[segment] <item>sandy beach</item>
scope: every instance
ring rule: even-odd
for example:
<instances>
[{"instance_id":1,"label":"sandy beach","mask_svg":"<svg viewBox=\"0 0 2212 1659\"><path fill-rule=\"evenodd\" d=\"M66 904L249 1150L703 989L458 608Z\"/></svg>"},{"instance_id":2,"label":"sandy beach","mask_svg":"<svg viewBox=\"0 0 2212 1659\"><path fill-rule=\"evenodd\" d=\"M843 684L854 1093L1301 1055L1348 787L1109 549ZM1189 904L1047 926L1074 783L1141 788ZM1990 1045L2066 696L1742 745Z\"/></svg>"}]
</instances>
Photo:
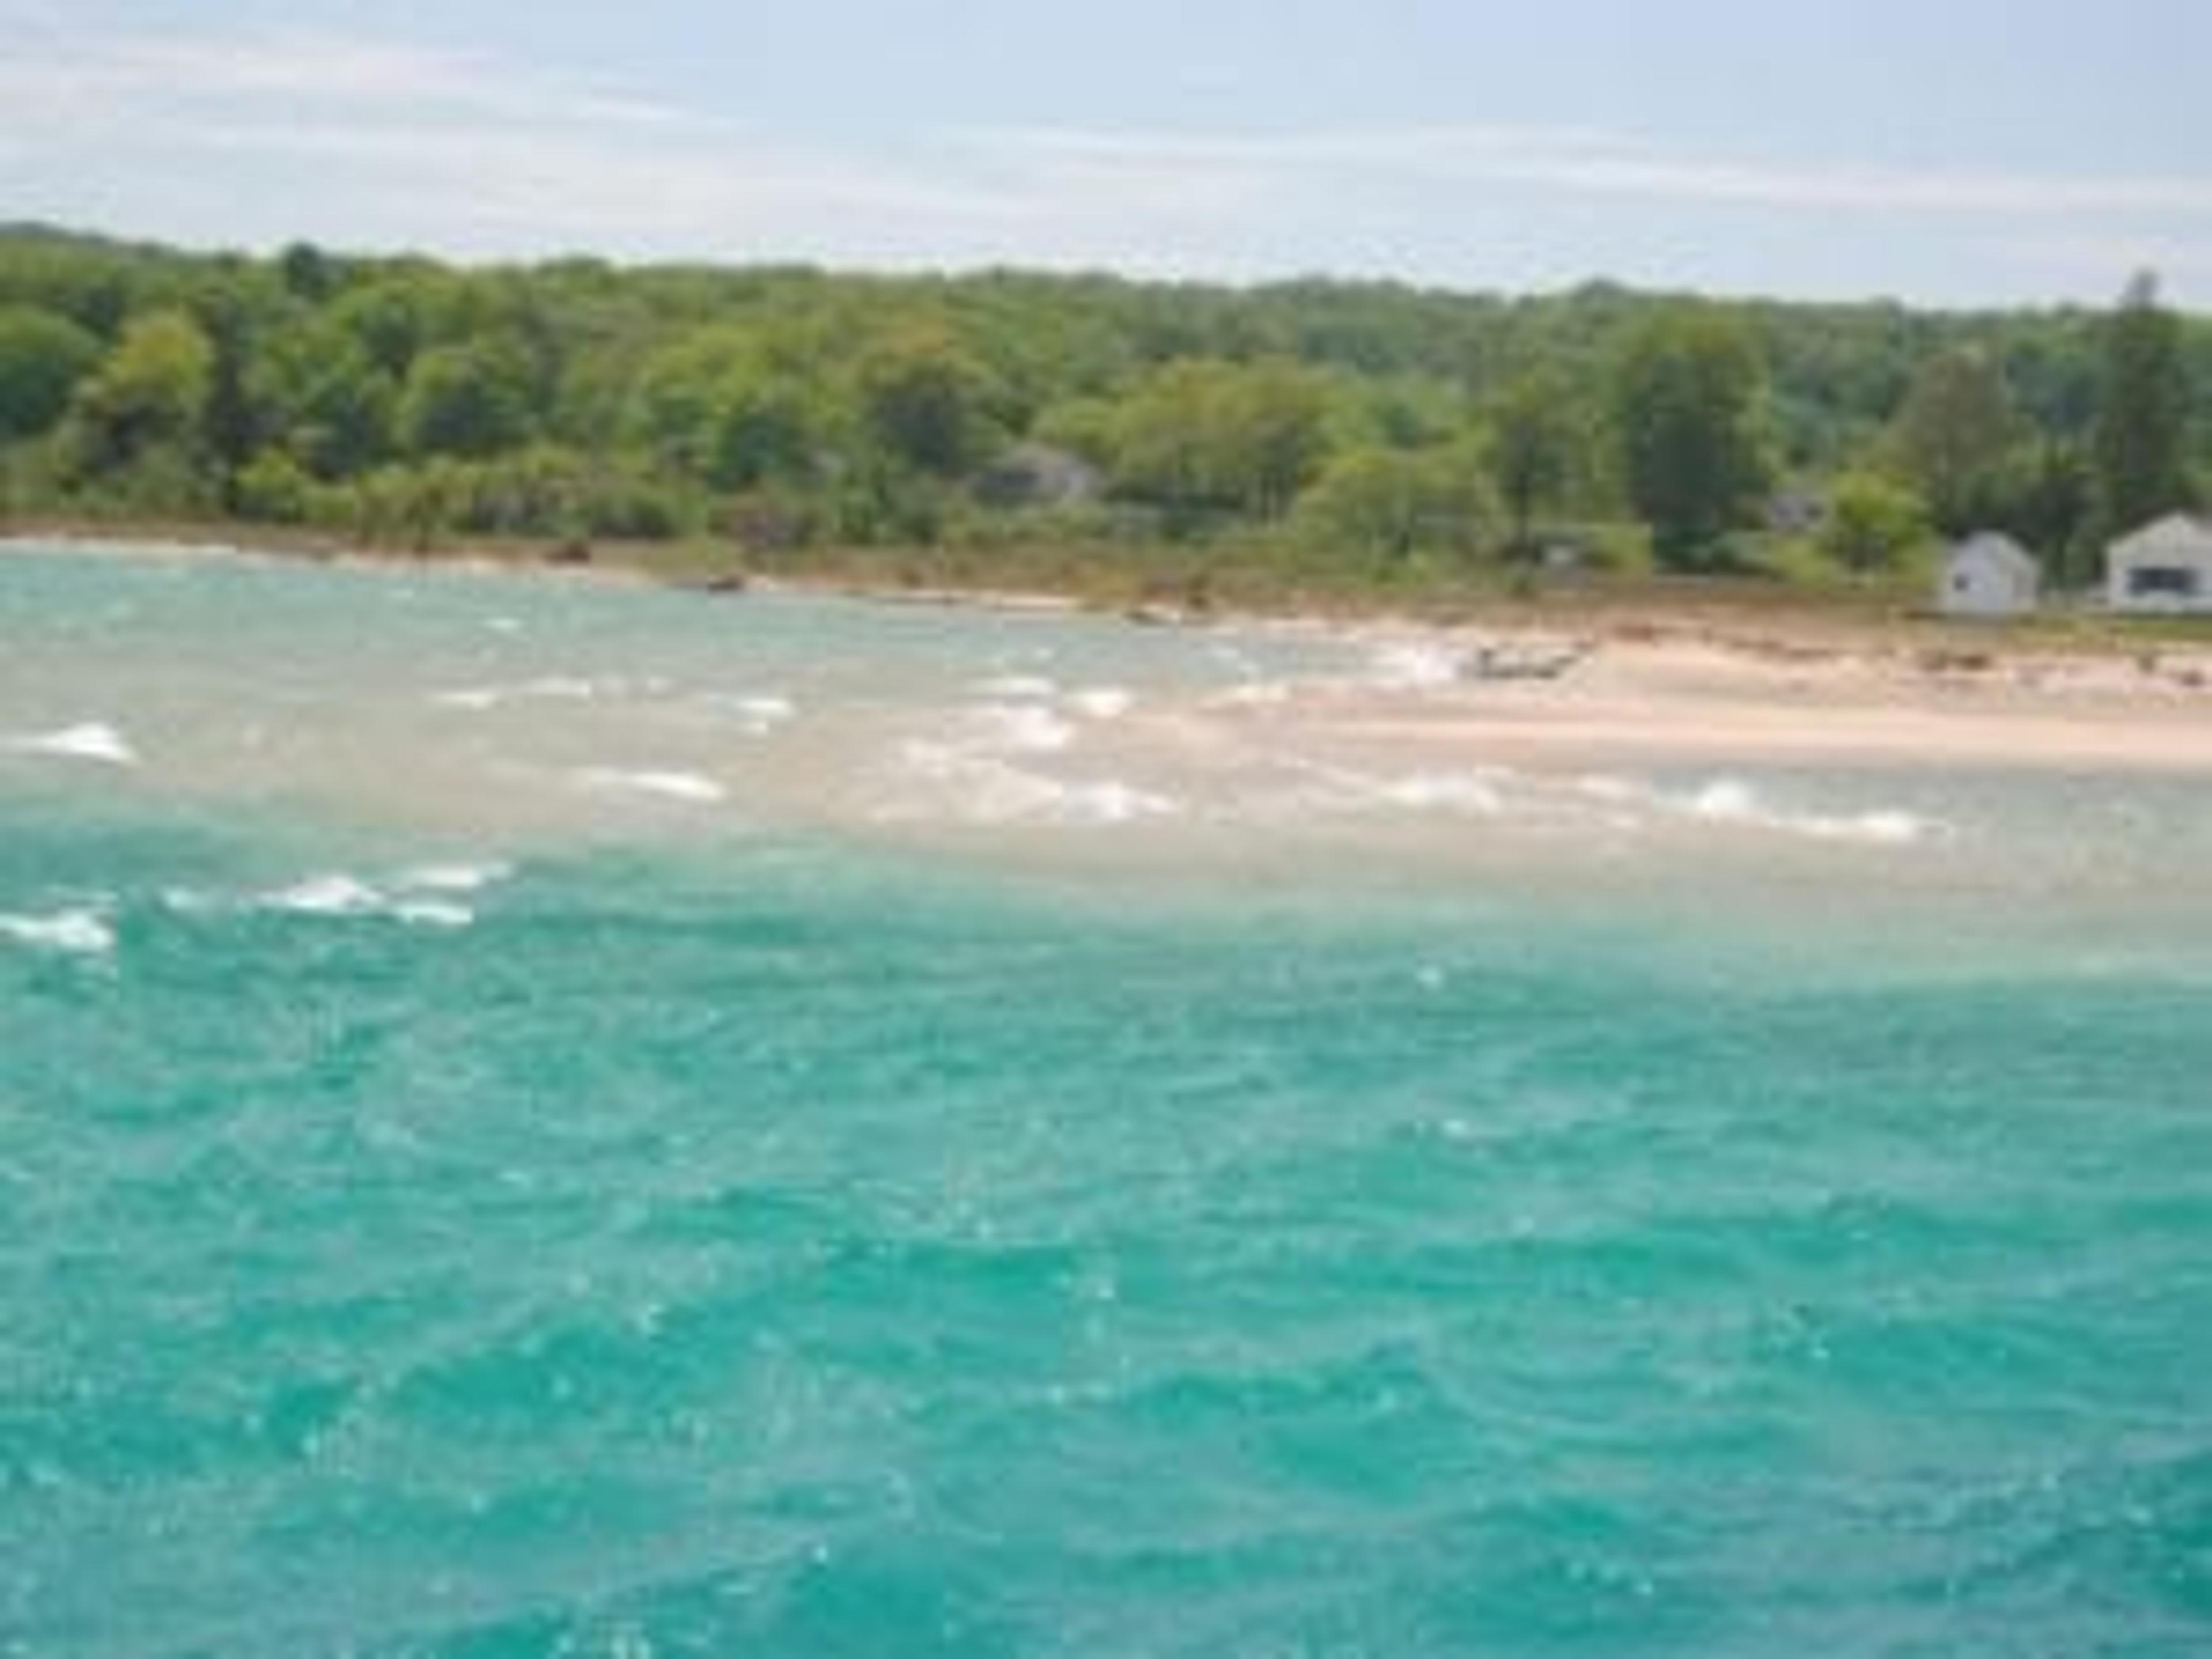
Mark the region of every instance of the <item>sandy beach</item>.
<instances>
[{"instance_id":1,"label":"sandy beach","mask_svg":"<svg viewBox=\"0 0 2212 1659\"><path fill-rule=\"evenodd\" d=\"M2131 769L2212 775L2212 644L2130 656L1990 647L1976 652L1863 637L1835 643L1820 621L1775 617L1756 635L1717 638L1693 629L1641 623L1630 637L1437 629L1383 631L1382 646L1431 663L1433 682L1413 688L1351 684L1306 687L1258 717L1302 722L1375 749L1477 751L1531 769L1579 768L1616 762ZM1484 659L1500 654L1557 667L1544 677L1486 677Z\"/></svg>"}]
</instances>

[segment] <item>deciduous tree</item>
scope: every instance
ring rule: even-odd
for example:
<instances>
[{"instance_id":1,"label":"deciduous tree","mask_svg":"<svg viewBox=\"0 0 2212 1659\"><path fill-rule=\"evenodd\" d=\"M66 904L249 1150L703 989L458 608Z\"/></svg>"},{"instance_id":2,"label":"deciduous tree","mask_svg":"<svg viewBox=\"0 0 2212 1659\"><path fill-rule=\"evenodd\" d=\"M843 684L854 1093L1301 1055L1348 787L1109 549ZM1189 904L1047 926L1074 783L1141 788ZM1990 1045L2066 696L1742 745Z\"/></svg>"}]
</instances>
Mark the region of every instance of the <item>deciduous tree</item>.
<instances>
[{"instance_id":1,"label":"deciduous tree","mask_svg":"<svg viewBox=\"0 0 2212 1659\"><path fill-rule=\"evenodd\" d=\"M1490 475L1511 520L1511 549L1522 557L1534 554L1532 531L1534 514L1565 485L1571 471L1578 434L1568 413L1568 394L1557 377L1533 370L1515 380L1495 401L1489 410L1488 443L1485 453Z\"/></svg>"},{"instance_id":2,"label":"deciduous tree","mask_svg":"<svg viewBox=\"0 0 2212 1659\"><path fill-rule=\"evenodd\" d=\"M1896 412L1888 435L1899 471L1925 503L1935 526L1948 536L1963 535L1988 517L1998 472L2014 443L2018 425L2010 394L1996 366L1982 351L1959 349L1940 353L1923 364Z\"/></svg>"},{"instance_id":3,"label":"deciduous tree","mask_svg":"<svg viewBox=\"0 0 2212 1659\"><path fill-rule=\"evenodd\" d=\"M1930 526L1927 503L1911 489L1875 472L1860 471L1838 478L1831 494L1828 515L1819 533L1822 550L1851 573L1863 577L1880 569L1893 568L1911 549L1928 539Z\"/></svg>"},{"instance_id":4,"label":"deciduous tree","mask_svg":"<svg viewBox=\"0 0 2212 1659\"><path fill-rule=\"evenodd\" d=\"M2131 528L2190 502L2192 493L2185 464L2190 392L2181 356L2181 331L2178 319L2159 303L2155 278L2147 272L2134 278L2106 326L2095 446L2101 512L2111 529Z\"/></svg>"},{"instance_id":5,"label":"deciduous tree","mask_svg":"<svg viewBox=\"0 0 2212 1659\"><path fill-rule=\"evenodd\" d=\"M1624 481L1632 506L1651 527L1656 553L1670 568L1692 568L1711 560L1723 533L1739 523L1765 481L1766 470L1753 419L1762 381L1760 365L1743 330L1723 312L1706 307L1684 307L1661 313L1637 329L1618 363L1614 382L1614 410Z\"/></svg>"},{"instance_id":6,"label":"deciduous tree","mask_svg":"<svg viewBox=\"0 0 2212 1659\"><path fill-rule=\"evenodd\" d=\"M97 338L68 319L38 306L0 307L0 444L46 433L58 421L77 385L99 361L103 350Z\"/></svg>"}]
</instances>

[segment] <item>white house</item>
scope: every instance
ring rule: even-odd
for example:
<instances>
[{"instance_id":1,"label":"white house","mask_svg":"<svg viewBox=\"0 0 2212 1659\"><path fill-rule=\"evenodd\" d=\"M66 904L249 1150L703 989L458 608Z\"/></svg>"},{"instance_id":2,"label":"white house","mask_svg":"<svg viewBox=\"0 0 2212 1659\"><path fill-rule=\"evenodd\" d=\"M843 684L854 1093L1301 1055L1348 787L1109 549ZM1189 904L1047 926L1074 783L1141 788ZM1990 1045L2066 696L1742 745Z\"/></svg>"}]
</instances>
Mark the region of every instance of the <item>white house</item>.
<instances>
[{"instance_id":1,"label":"white house","mask_svg":"<svg viewBox=\"0 0 2212 1659\"><path fill-rule=\"evenodd\" d=\"M1999 619L2033 612L2039 603L2040 570L2036 560L2008 535L1982 531L1950 548L1942 563L1938 575L1937 609L1945 615Z\"/></svg>"},{"instance_id":2,"label":"white house","mask_svg":"<svg viewBox=\"0 0 2212 1659\"><path fill-rule=\"evenodd\" d=\"M2196 516L2174 513L2112 544L2106 550L2108 605L2116 611L2146 613L2212 613L2212 527Z\"/></svg>"}]
</instances>

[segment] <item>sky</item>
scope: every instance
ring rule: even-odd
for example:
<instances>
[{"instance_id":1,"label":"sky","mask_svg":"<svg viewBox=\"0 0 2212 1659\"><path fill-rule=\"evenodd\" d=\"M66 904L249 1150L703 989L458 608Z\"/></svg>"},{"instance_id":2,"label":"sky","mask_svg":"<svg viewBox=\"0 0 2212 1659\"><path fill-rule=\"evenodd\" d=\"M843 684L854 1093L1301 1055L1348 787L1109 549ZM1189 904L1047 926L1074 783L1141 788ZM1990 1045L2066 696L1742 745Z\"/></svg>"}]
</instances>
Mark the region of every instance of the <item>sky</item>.
<instances>
[{"instance_id":1,"label":"sky","mask_svg":"<svg viewBox=\"0 0 2212 1659\"><path fill-rule=\"evenodd\" d=\"M907 270L1009 264L1245 282L1302 275L1390 278L1462 289L1544 292L1595 279L1709 292L1965 306L2108 301L2142 267L2184 306L2212 309L2212 0L0 0L0 216L185 244L268 250L300 239L340 249L499 259L568 254Z\"/></svg>"}]
</instances>

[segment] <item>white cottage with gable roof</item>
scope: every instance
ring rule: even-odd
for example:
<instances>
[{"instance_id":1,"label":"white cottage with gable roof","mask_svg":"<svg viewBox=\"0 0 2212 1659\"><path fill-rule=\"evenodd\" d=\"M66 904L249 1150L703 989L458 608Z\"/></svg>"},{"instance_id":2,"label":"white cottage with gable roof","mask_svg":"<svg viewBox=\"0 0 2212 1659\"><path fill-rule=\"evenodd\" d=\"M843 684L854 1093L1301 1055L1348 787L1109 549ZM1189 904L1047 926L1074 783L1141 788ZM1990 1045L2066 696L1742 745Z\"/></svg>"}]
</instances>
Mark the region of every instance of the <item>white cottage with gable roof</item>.
<instances>
[{"instance_id":1,"label":"white cottage with gable roof","mask_svg":"<svg viewBox=\"0 0 2212 1659\"><path fill-rule=\"evenodd\" d=\"M2212 613L2212 529L2203 520L2187 514L2173 514L2112 544L2106 550L2107 599L2112 610L2126 613Z\"/></svg>"},{"instance_id":2,"label":"white cottage with gable roof","mask_svg":"<svg viewBox=\"0 0 2212 1659\"><path fill-rule=\"evenodd\" d=\"M2036 560L2009 536L1983 531L1953 546L1943 559L1938 577L1937 609L1943 614L1965 617L2000 618L2033 613L2039 599L2040 570Z\"/></svg>"}]
</instances>

